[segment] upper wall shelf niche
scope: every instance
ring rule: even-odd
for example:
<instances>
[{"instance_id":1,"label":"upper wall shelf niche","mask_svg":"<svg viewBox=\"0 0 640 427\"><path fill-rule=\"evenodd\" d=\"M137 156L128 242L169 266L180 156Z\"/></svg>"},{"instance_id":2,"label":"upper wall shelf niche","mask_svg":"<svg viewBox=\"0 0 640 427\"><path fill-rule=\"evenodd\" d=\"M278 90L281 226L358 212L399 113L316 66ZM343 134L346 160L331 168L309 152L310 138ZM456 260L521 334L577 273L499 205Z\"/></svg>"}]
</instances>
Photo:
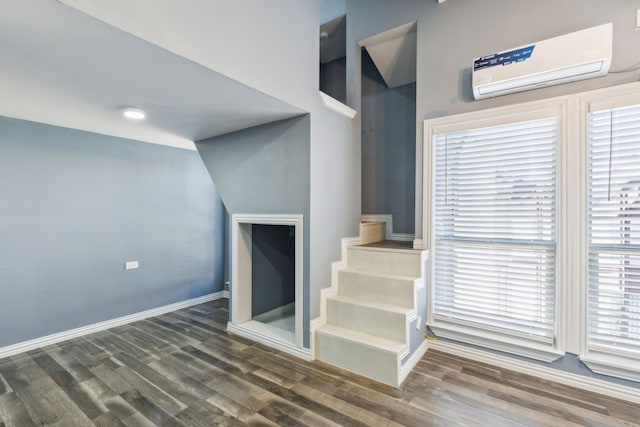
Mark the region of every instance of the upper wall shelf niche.
<instances>
[{"instance_id":1,"label":"upper wall shelf niche","mask_svg":"<svg viewBox=\"0 0 640 427\"><path fill-rule=\"evenodd\" d=\"M346 15L342 15L320 26L320 80L319 84L320 90L341 103L346 104Z\"/></svg>"}]
</instances>

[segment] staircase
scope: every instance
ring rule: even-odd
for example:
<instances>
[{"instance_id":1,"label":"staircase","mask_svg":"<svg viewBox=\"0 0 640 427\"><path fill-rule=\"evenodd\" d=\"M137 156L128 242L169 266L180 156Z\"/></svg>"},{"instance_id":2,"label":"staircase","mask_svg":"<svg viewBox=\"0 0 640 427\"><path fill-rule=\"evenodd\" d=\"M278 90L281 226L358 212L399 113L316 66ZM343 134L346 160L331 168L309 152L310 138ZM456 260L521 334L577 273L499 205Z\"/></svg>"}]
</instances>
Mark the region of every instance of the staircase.
<instances>
[{"instance_id":1,"label":"staircase","mask_svg":"<svg viewBox=\"0 0 640 427\"><path fill-rule=\"evenodd\" d=\"M324 322L315 329L315 357L319 360L393 386L398 387L426 350L427 346L424 336L424 320L426 312L426 289L423 277L427 251L413 250L409 245L398 242L381 241L364 245L346 246L346 260L336 269L335 284L322 298ZM384 228L381 233L372 231L373 225L368 223L361 228L361 236L384 236Z\"/></svg>"}]
</instances>

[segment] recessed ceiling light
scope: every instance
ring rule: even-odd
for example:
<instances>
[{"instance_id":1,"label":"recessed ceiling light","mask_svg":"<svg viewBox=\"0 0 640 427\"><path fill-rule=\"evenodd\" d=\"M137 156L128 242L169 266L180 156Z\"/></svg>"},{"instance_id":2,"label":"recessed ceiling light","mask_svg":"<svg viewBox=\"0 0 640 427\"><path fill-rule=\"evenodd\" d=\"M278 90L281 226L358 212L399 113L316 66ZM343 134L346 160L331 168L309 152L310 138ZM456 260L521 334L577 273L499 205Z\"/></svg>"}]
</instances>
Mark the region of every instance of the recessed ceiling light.
<instances>
[{"instance_id":1,"label":"recessed ceiling light","mask_svg":"<svg viewBox=\"0 0 640 427\"><path fill-rule=\"evenodd\" d=\"M124 117L125 117L132 120L144 120L146 116L146 112L141 109L133 107L126 107L128 108L124 108L122 113Z\"/></svg>"}]
</instances>

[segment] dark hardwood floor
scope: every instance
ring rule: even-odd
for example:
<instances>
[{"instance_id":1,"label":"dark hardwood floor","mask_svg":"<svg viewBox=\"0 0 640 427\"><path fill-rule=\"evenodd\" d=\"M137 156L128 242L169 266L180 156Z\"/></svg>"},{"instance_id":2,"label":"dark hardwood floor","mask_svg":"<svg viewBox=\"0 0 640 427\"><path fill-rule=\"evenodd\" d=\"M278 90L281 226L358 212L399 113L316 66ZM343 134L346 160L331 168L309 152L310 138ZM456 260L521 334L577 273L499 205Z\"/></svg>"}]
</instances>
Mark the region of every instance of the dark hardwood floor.
<instances>
[{"instance_id":1,"label":"dark hardwood floor","mask_svg":"<svg viewBox=\"0 0 640 427\"><path fill-rule=\"evenodd\" d=\"M430 350L419 363L400 389L389 387L317 362L306 362L226 332L228 313L227 300L219 300L0 360L0 427L41 425L70 426L124 426L302 425L315 426L338 425L376 426L398 425L419 426L441 425L506 426L519 425L542 426L585 426L640 425L640 406L601 396Z\"/></svg>"}]
</instances>

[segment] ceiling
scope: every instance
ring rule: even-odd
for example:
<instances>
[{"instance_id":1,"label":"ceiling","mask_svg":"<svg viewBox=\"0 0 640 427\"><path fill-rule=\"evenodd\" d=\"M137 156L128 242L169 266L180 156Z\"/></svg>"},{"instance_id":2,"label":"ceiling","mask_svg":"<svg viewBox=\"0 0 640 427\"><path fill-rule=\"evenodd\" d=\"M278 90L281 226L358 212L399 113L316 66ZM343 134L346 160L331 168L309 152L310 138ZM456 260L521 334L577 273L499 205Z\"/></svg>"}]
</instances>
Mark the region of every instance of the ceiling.
<instances>
[{"instance_id":1,"label":"ceiling","mask_svg":"<svg viewBox=\"0 0 640 427\"><path fill-rule=\"evenodd\" d=\"M199 140L302 114L302 110L115 28L54 0L0 0L0 5L5 12L0 15L0 115L195 150L193 142ZM141 123L122 118L121 109L126 106L140 107L147 112L147 119Z\"/></svg>"}]
</instances>

